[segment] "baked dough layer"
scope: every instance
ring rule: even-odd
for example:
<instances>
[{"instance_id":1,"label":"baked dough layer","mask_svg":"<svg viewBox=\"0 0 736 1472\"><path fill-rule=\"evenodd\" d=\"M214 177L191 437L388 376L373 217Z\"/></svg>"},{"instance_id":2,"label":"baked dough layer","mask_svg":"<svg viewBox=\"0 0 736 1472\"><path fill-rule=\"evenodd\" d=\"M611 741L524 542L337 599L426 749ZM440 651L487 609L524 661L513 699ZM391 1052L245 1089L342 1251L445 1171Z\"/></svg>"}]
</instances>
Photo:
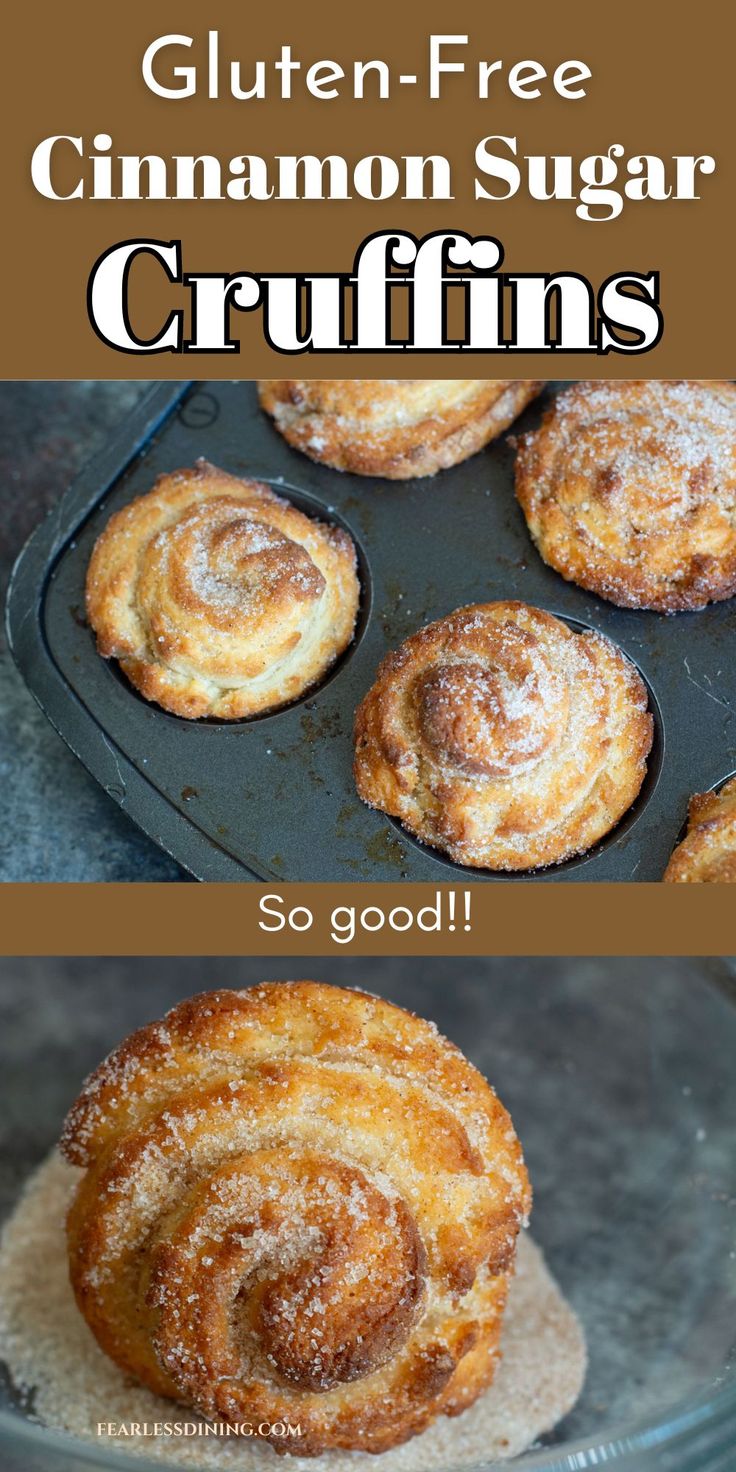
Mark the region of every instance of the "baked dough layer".
<instances>
[{"instance_id":1,"label":"baked dough layer","mask_svg":"<svg viewBox=\"0 0 736 1472\"><path fill-rule=\"evenodd\" d=\"M360 797L370 805L397 817L414 835L464 865L500 870L520 870L555 864L589 849L615 825L638 796L654 734L646 688L636 669L616 646L597 632L576 633L552 615L517 601L470 605L424 628L381 662L375 682L356 713L355 777Z\"/></svg>"},{"instance_id":2,"label":"baked dough layer","mask_svg":"<svg viewBox=\"0 0 736 1472\"><path fill-rule=\"evenodd\" d=\"M311 519L264 484L231 476L200 458L194 467L160 476L152 490L115 513L96 542L85 581L87 614L103 658L116 658L130 681L147 699L180 716L237 719L270 710L292 701L320 679L353 637L359 600L355 547L345 531Z\"/></svg>"},{"instance_id":3,"label":"baked dough layer","mask_svg":"<svg viewBox=\"0 0 736 1472\"><path fill-rule=\"evenodd\" d=\"M578 383L559 395L545 415L540 429L522 438L516 464L517 494L541 557L564 577L620 606L652 609L667 613L698 609L736 594L736 386L726 381L655 381Z\"/></svg>"},{"instance_id":4,"label":"baked dough layer","mask_svg":"<svg viewBox=\"0 0 736 1472\"><path fill-rule=\"evenodd\" d=\"M693 883L736 883L736 777L732 777L717 791L693 795L689 802L687 834L675 849L663 877L666 882Z\"/></svg>"},{"instance_id":5,"label":"baked dough layer","mask_svg":"<svg viewBox=\"0 0 736 1472\"><path fill-rule=\"evenodd\" d=\"M258 384L261 405L273 418L277 429L292 446L320 463L357 474L396 479L428 476L470 457L507 428L542 387L539 381L437 380L386 380L264 380Z\"/></svg>"},{"instance_id":6,"label":"baked dough layer","mask_svg":"<svg viewBox=\"0 0 736 1472\"><path fill-rule=\"evenodd\" d=\"M518 1231L531 1206L527 1174L509 1116L482 1077L432 1025L380 999L311 981L201 994L129 1037L92 1076L67 1118L61 1145L68 1161L86 1168L67 1219L71 1279L78 1305L104 1351L126 1372L155 1391L232 1424L297 1421L303 1433L291 1447L302 1456L338 1447L380 1452L420 1432L439 1414L458 1414L491 1382Z\"/></svg>"}]
</instances>

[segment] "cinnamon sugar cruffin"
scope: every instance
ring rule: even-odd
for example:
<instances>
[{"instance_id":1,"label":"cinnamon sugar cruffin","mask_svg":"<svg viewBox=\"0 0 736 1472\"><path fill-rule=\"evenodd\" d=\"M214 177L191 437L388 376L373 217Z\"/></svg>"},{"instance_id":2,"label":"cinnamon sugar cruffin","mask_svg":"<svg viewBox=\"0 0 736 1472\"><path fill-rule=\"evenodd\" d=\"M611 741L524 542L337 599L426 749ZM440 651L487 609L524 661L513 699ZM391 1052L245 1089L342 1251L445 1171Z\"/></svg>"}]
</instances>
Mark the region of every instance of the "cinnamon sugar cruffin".
<instances>
[{"instance_id":1,"label":"cinnamon sugar cruffin","mask_svg":"<svg viewBox=\"0 0 736 1472\"><path fill-rule=\"evenodd\" d=\"M194 468L161 476L152 490L121 509L110 520L95 544L86 580L86 609L102 657L118 659L129 680L146 698L181 716L237 719L270 710L290 702L316 683L348 645L354 633L359 597L355 547L346 531L311 519L260 482L238 479L199 459Z\"/></svg>"},{"instance_id":2,"label":"cinnamon sugar cruffin","mask_svg":"<svg viewBox=\"0 0 736 1472\"><path fill-rule=\"evenodd\" d=\"M30 1179L0 1240L0 1352L19 1400L33 1407L31 1418L89 1444L174 1466L264 1472L278 1465L267 1440L166 1435L164 1424L179 1421L202 1432L208 1424L130 1380L102 1353L75 1305L69 1277L63 1219L81 1173L54 1153ZM299 1457L299 1439L290 1440L290 1467L308 1472L370 1472L379 1464L382 1472L441 1472L448 1467L486 1464L518 1455L566 1414L578 1398L585 1371L585 1348L581 1329L527 1234L522 1234L503 1327L501 1364L490 1388L465 1412L456 1418L438 1417L429 1430L376 1460L360 1452L334 1452L309 1460ZM129 1434L114 1440L97 1433L99 1422L125 1428ZM161 1424L161 1434L134 1434L133 1425L148 1430Z\"/></svg>"},{"instance_id":3,"label":"cinnamon sugar cruffin","mask_svg":"<svg viewBox=\"0 0 736 1472\"><path fill-rule=\"evenodd\" d=\"M646 688L636 669L610 641L594 631L578 633L548 613L514 601L471 605L425 627L382 661L374 684L357 711L355 730L355 778L360 797L369 804L399 818L412 833L463 865L517 871L555 863L587 850L617 823L640 791L654 732Z\"/></svg>"},{"instance_id":4,"label":"cinnamon sugar cruffin","mask_svg":"<svg viewBox=\"0 0 736 1472\"><path fill-rule=\"evenodd\" d=\"M732 777L719 790L694 795L690 800L686 835L674 850L663 877L666 882L689 883L736 883L736 777Z\"/></svg>"},{"instance_id":5,"label":"cinnamon sugar cruffin","mask_svg":"<svg viewBox=\"0 0 736 1472\"><path fill-rule=\"evenodd\" d=\"M736 386L726 381L654 381L577 383L559 395L544 416L541 428L521 439L516 466L517 494L541 557L561 575L619 606L650 609L668 613L695 609L736 595Z\"/></svg>"},{"instance_id":6,"label":"cinnamon sugar cruffin","mask_svg":"<svg viewBox=\"0 0 736 1472\"><path fill-rule=\"evenodd\" d=\"M459 1414L491 1383L518 1232L530 1207L530 1191L521 1151L507 1113L475 1068L429 1024L380 999L315 982L265 984L247 991L203 993L132 1036L94 1074L69 1114L61 1143L68 1160L86 1168L68 1217L70 1270L77 1301L101 1348L125 1371L153 1391L230 1422L299 1420L301 1455L335 1448L383 1451L422 1431L438 1414Z\"/></svg>"},{"instance_id":7,"label":"cinnamon sugar cruffin","mask_svg":"<svg viewBox=\"0 0 736 1472\"><path fill-rule=\"evenodd\" d=\"M272 417L279 432L294 447L312 459L342 471L391 479L406 479L432 475L470 457L506 429L543 386L537 381L448 380L263 380L258 385L261 405Z\"/></svg>"}]
</instances>

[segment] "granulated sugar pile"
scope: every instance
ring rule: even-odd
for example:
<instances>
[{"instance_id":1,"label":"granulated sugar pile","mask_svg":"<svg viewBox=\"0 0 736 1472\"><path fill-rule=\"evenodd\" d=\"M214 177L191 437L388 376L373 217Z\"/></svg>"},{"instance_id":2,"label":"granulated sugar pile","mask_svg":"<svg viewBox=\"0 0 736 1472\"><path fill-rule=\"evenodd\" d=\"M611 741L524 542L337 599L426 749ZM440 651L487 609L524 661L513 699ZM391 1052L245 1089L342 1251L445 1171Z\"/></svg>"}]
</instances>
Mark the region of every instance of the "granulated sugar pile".
<instances>
[{"instance_id":1,"label":"granulated sugar pile","mask_svg":"<svg viewBox=\"0 0 736 1472\"><path fill-rule=\"evenodd\" d=\"M266 1442L240 1438L128 1437L108 1443L118 1449L180 1467L241 1468L246 1472L323 1472L415 1472L502 1460L518 1455L569 1411L579 1395L585 1372L586 1355L582 1329L547 1270L539 1249L522 1235L504 1326L502 1363L492 1388L469 1410L453 1420L441 1418L420 1437L378 1457L357 1453L333 1453L319 1458L278 1460ZM97 1423L195 1422L197 1418L131 1382L102 1354L78 1311L69 1285L63 1222L70 1193L80 1173L54 1153L32 1179L4 1231L0 1251L0 1354L20 1395L33 1395L34 1416L42 1423L98 1444Z\"/></svg>"}]
</instances>

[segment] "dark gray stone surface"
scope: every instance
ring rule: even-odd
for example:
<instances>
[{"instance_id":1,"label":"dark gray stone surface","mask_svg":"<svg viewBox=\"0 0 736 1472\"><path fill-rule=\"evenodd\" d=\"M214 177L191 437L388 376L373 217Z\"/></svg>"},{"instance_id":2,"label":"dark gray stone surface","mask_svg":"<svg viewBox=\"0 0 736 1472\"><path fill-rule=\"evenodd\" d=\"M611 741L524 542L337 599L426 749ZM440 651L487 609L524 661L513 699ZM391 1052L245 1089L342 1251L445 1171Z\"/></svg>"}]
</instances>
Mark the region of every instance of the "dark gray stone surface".
<instances>
[{"instance_id":1,"label":"dark gray stone surface","mask_svg":"<svg viewBox=\"0 0 736 1472\"><path fill-rule=\"evenodd\" d=\"M0 787L3 803L0 831L0 880L91 881L175 880L186 877L176 864L160 851L103 792L61 741L35 704L11 662L3 630L0 634ZM73 381L65 382L6 382L0 384L0 594L3 604L11 567L27 536L59 498L82 465L99 450L148 385L138 381Z\"/></svg>"}]
</instances>

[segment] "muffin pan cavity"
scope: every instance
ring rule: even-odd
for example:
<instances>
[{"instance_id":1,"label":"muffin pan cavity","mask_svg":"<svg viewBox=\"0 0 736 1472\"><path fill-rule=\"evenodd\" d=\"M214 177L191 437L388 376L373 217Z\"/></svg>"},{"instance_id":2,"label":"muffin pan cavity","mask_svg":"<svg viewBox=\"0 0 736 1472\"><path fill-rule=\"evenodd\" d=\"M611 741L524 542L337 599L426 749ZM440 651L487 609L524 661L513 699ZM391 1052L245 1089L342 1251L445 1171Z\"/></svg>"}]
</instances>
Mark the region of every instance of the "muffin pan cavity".
<instances>
[{"instance_id":1,"label":"muffin pan cavity","mask_svg":"<svg viewBox=\"0 0 736 1472\"><path fill-rule=\"evenodd\" d=\"M285 704L240 719L224 720L214 716L197 717L196 723L199 727L228 725L232 728L246 726L255 721L274 718L313 697L325 688L352 656L361 640L366 627L371 605L371 588L367 557L357 538L344 519L333 511L326 515L325 509L316 499L282 480L274 481L264 477L259 478L308 517L321 523L339 527L350 536L355 552L357 573L360 591L359 603L353 636L349 644L327 669L322 677L301 694ZM149 703L128 679L119 662L113 658L106 662L110 672L130 693L132 697L148 707ZM159 707L160 713L168 720L190 725L191 721Z\"/></svg>"},{"instance_id":2,"label":"muffin pan cavity","mask_svg":"<svg viewBox=\"0 0 736 1472\"><path fill-rule=\"evenodd\" d=\"M653 720L652 744L647 763L647 770L640 790L634 802L614 827L587 851L573 856L553 866L511 873L479 869L458 864L438 850L434 850L406 830L399 819L392 816L387 819L402 837L423 854L431 854L449 871L445 877L448 882L466 882L475 878L497 880L519 879L533 880L554 875L560 878L567 878L568 871L592 864L610 845L622 842L642 816L655 793L663 769L664 753L664 730L661 710L652 685L636 661L632 660L646 686L649 711ZM592 630L593 626L563 615L551 607L548 611L561 618L574 632L581 633ZM594 873L579 876L584 879L597 877Z\"/></svg>"}]
</instances>

